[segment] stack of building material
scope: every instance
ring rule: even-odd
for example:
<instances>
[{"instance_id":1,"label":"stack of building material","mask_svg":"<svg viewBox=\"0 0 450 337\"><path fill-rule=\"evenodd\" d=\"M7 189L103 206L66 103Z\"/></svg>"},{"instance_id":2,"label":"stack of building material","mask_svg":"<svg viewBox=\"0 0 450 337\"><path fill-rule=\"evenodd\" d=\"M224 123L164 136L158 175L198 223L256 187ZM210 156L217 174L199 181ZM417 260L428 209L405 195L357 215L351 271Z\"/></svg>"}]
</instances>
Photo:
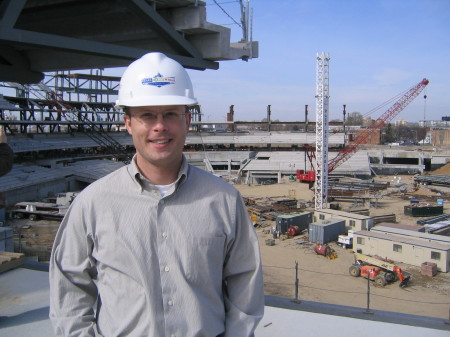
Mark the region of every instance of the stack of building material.
<instances>
[{"instance_id":1,"label":"stack of building material","mask_svg":"<svg viewBox=\"0 0 450 337\"><path fill-rule=\"evenodd\" d=\"M272 204L274 208L275 208L278 210L282 210L297 209L297 200L295 199L282 199L284 200L280 200L276 201Z\"/></svg>"},{"instance_id":2,"label":"stack of building material","mask_svg":"<svg viewBox=\"0 0 450 337\"><path fill-rule=\"evenodd\" d=\"M441 174L443 175L433 175L415 176L414 178L415 182L425 184L429 184L446 186L450 186L450 175L446 174Z\"/></svg>"},{"instance_id":3,"label":"stack of building material","mask_svg":"<svg viewBox=\"0 0 450 337\"><path fill-rule=\"evenodd\" d=\"M17 267L21 265L25 262L25 258L24 254L20 253L6 252L1 251L0 254L0 273L2 273L6 271Z\"/></svg>"},{"instance_id":4,"label":"stack of building material","mask_svg":"<svg viewBox=\"0 0 450 337\"><path fill-rule=\"evenodd\" d=\"M417 203L419 204L413 204L406 206L404 206L404 213L405 215L409 215L415 217L427 217L444 214L443 213L443 206L441 205L433 204L425 203L427 204L423 204Z\"/></svg>"},{"instance_id":5,"label":"stack of building material","mask_svg":"<svg viewBox=\"0 0 450 337\"><path fill-rule=\"evenodd\" d=\"M432 262L425 262L421 264L421 275L433 277L434 276L437 274L437 264Z\"/></svg>"}]
</instances>

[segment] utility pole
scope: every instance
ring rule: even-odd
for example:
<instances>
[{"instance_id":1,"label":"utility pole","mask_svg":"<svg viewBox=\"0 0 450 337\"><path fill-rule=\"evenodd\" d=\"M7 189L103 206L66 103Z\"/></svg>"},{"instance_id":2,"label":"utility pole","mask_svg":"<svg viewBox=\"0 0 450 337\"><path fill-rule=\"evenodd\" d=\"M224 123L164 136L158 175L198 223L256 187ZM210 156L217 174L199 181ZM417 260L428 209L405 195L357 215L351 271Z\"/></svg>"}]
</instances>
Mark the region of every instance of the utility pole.
<instances>
[{"instance_id":1,"label":"utility pole","mask_svg":"<svg viewBox=\"0 0 450 337\"><path fill-rule=\"evenodd\" d=\"M267 108L267 115L268 129L269 135L271 131L271 105L268 105ZM270 142L268 145L268 150L271 151L271 147L272 145Z\"/></svg>"},{"instance_id":2,"label":"utility pole","mask_svg":"<svg viewBox=\"0 0 450 337\"><path fill-rule=\"evenodd\" d=\"M308 118L308 105L305 105L305 133L309 132L308 131L308 123L309 125Z\"/></svg>"},{"instance_id":3,"label":"utility pole","mask_svg":"<svg viewBox=\"0 0 450 337\"><path fill-rule=\"evenodd\" d=\"M344 103L343 108L343 125L344 141L344 148L346 145L346 106Z\"/></svg>"}]
</instances>

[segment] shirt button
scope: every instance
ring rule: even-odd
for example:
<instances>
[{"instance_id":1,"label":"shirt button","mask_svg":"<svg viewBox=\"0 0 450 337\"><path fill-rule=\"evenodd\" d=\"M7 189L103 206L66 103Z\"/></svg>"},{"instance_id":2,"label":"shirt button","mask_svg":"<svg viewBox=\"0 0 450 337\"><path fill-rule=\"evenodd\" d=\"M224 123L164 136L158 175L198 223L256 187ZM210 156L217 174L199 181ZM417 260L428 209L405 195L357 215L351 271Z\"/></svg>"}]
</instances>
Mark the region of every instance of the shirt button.
<instances>
[{"instance_id":1,"label":"shirt button","mask_svg":"<svg viewBox=\"0 0 450 337\"><path fill-rule=\"evenodd\" d=\"M176 337L176 335L174 334L172 334L171 337Z\"/></svg>"},{"instance_id":2,"label":"shirt button","mask_svg":"<svg viewBox=\"0 0 450 337\"><path fill-rule=\"evenodd\" d=\"M162 235L163 238L167 238L167 236L168 236L166 232L163 232Z\"/></svg>"},{"instance_id":3,"label":"shirt button","mask_svg":"<svg viewBox=\"0 0 450 337\"><path fill-rule=\"evenodd\" d=\"M168 304L169 306L173 306L173 301L172 300L168 300Z\"/></svg>"},{"instance_id":4,"label":"shirt button","mask_svg":"<svg viewBox=\"0 0 450 337\"><path fill-rule=\"evenodd\" d=\"M167 272L170 270L169 266L165 266L164 270Z\"/></svg>"}]
</instances>

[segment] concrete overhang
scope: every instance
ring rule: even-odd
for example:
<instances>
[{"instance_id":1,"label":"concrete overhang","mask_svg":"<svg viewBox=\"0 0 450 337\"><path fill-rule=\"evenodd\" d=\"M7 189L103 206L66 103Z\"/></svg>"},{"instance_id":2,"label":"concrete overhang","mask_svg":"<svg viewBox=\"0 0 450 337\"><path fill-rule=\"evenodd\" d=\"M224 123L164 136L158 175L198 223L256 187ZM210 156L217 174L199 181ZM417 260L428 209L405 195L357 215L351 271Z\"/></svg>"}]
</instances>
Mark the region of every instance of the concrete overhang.
<instances>
[{"instance_id":1,"label":"concrete overhang","mask_svg":"<svg viewBox=\"0 0 450 337\"><path fill-rule=\"evenodd\" d=\"M146 53L154 51L162 52L181 63L186 68L203 70L220 68L217 61L254 58L258 56L258 42L241 42L231 43L229 28L206 22L206 2L195 0L168 0L162 1L140 0L0 0L0 81L23 83L36 83L42 80L45 72L127 66L131 62Z\"/></svg>"}]
</instances>

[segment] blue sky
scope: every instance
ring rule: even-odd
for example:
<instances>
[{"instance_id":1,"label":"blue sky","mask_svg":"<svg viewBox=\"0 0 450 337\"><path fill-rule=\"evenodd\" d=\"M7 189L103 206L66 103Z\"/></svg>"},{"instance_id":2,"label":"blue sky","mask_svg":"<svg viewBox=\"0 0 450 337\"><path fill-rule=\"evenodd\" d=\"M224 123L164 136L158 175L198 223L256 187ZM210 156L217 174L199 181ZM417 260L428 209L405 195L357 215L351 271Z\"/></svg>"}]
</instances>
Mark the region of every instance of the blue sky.
<instances>
[{"instance_id":1,"label":"blue sky","mask_svg":"<svg viewBox=\"0 0 450 337\"><path fill-rule=\"evenodd\" d=\"M258 121L266 117L267 105L271 104L272 118L284 121L303 121L305 105L309 106L309 120L315 119L316 54L324 52L330 54L330 119L342 119L343 103L347 106L347 113L359 112L364 115L420 82L425 77L431 81L425 90L393 120L404 119L415 122L425 119L439 119L443 116L450 116L450 0L323 0L251 0L250 4L253 9L253 40L259 41L259 57L246 62L239 60L220 62L220 70L190 71L195 93L200 102L205 121L224 121L230 105L234 104L235 120ZM211 0L207 0L207 18L209 22L226 26L232 29L232 42L241 39L241 29ZM216 0L238 23L240 18L240 2L229 0ZM383 114L391 105L387 105L369 115L375 119ZM425 104L424 93L427 97Z\"/></svg>"}]
</instances>

